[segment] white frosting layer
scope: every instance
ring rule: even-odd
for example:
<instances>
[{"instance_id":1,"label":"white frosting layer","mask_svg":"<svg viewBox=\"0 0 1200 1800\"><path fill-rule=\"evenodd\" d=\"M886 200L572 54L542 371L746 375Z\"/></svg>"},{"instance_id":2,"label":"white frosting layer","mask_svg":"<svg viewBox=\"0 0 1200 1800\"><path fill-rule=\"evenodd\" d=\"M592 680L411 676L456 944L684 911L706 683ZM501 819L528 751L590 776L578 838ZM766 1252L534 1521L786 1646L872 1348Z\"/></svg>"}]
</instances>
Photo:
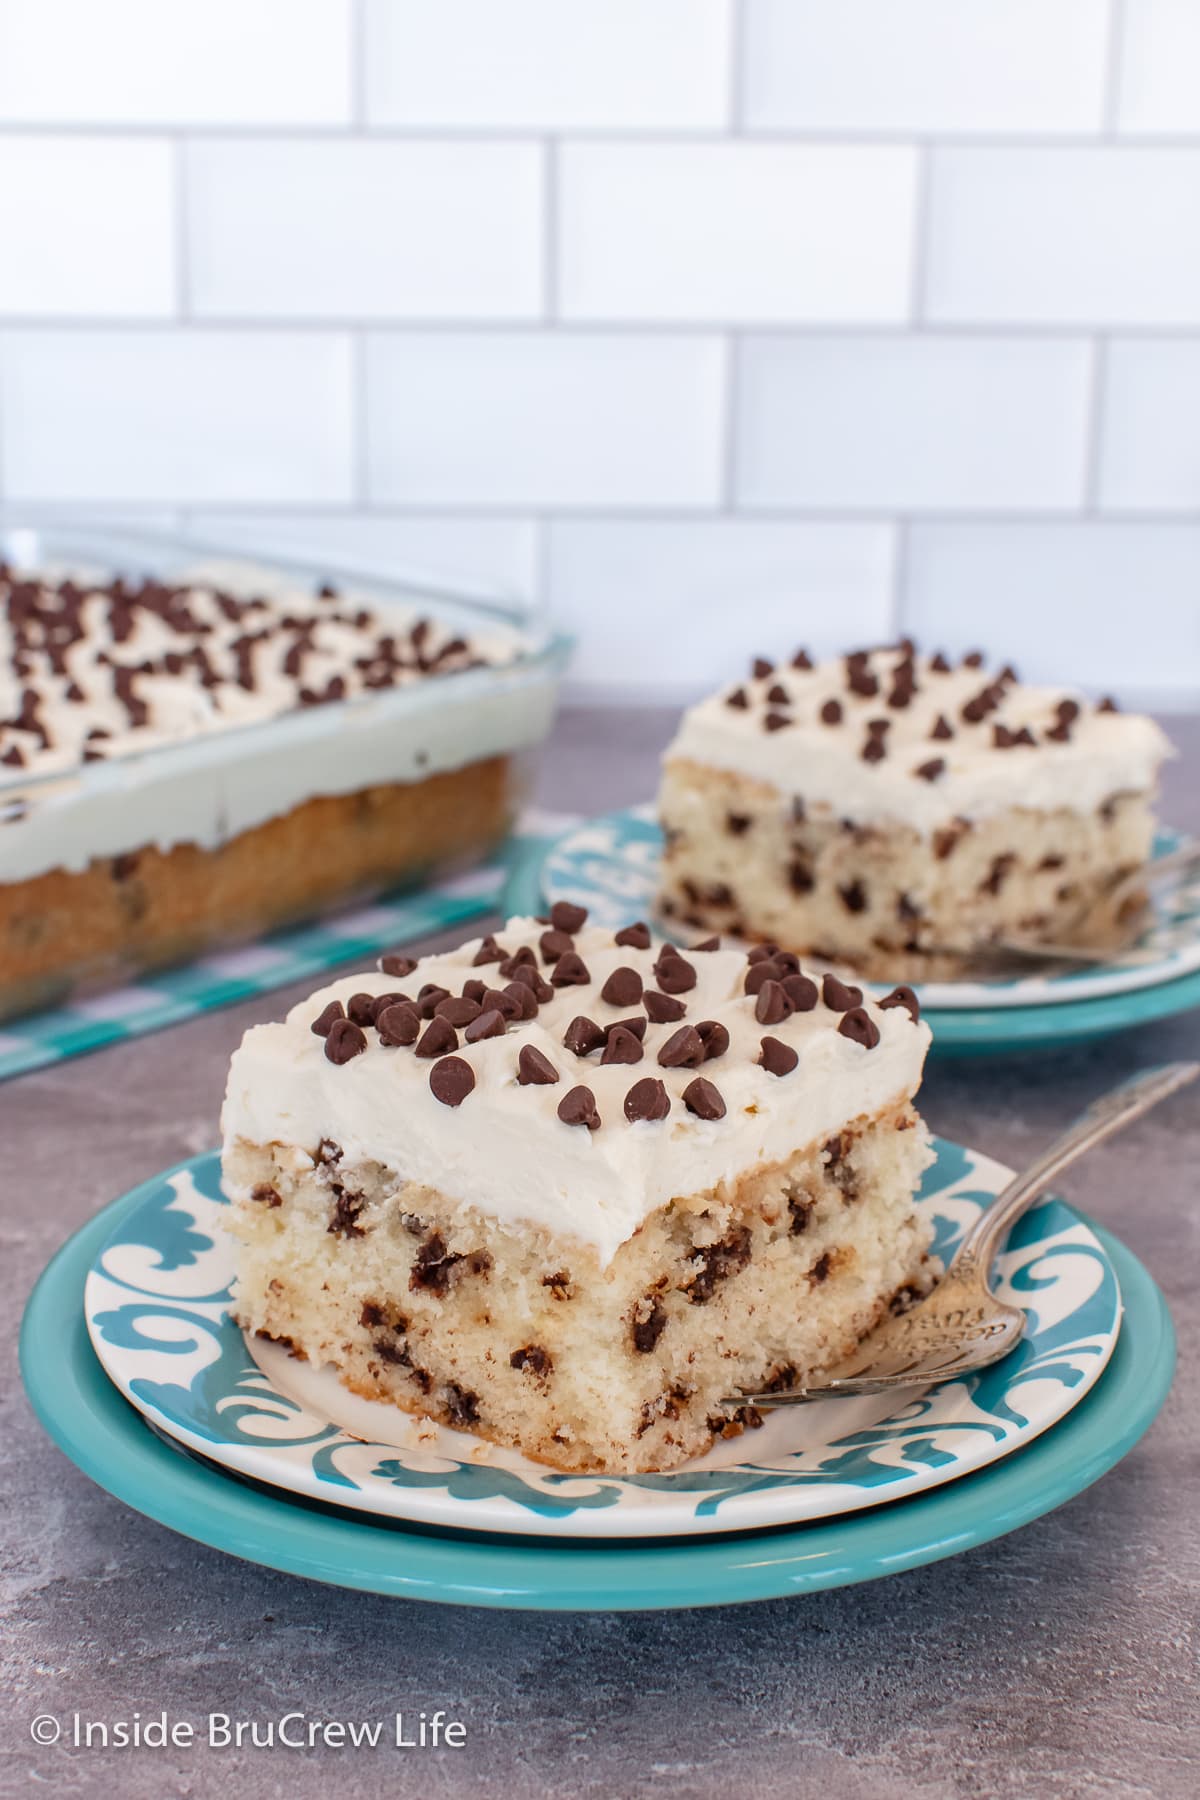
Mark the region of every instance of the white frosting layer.
<instances>
[{"instance_id":1,"label":"white frosting layer","mask_svg":"<svg viewBox=\"0 0 1200 1800\"><path fill-rule=\"evenodd\" d=\"M494 626L469 641L434 620L413 639L418 612L378 607L353 592L326 599L282 584L267 573L230 564L207 568L180 595L194 631L135 606L131 631L114 634L111 597L85 583L71 637L57 658L50 653L46 617L38 617L19 642L10 601L0 618L0 715L5 762L0 762L0 882L15 882L55 868L82 870L91 860L154 845L163 850L185 841L210 848L317 795L344 794L378 783L412 781L534 743L549 729L556 674L519 633ZM116 692L116 670L128 670L138 718ZM303 696L325 694L333 682L344 691L345 704L306 704ZM220 596L257 602L241 617L229 617ZM31 693L45 742L22 711ZM300 639L303 653L288 659Z\"/></svg>"},{"instance_id":2,"label":"white frosting layer","mask_svg":"<svg viewBox=\"0 0 1200 1800\"><path fill-rule=\"evenodd\" d=\"M903 650L872 651L864 667L879 685L875 696L848 691L846 664L838 658L806 672L784 665L770 674L731 685L687 711L665 756L743 775L803 799L809 814L825 812L861 824L902 824L926 836L955 818L979 819L1017 805L1039 811L1091 812L1116 792L1152 792L1160 765L1173 751L1161 729L1148 717L1101 710L1073 690L1005 682L997 705L976 723L963 719L962 710L994 679L977 666L937 672L927 656L914 659L915 692L905 707L888 705ZM1065 742L1048 738L1064 699L1079 707ZM886 721L883 759L863 759L871 721ZM1036 742L996 748L996 725L1015 734L1027 727ZM842 709L840 722L824 723L821 708L835 699ZM940 716L952 725L952 738L932 736ZM915 772L936 760L945 766L930 780ZM768 713L789 721L774 731L764 725ZM750 703L744 708L729 705L729 696L741 691ZM787 697L767 698L779 686Z\"/></svg>"},{"instance_id":3,"label":"white frosting layer","mask_svg":"<svg viewBox=\"0 0 1200 1800\"><path fill-rule=\"evenodd\" d=\"M310 1025L330 1001L400 990L414 998L426 982L458 994L472 977L502 987L496 964L472 966L479 939L447 955L426 958L403 980L374 973L342 977L292 1009L285 1022L251 1028L232 1060L222 1120L224 1139L298 1146L312 1152L323 1137L340 1144L348 1162L372 1158L502 1222L526 1222L593 1245L605 1264L650 1214L673 1198L702 1193L833 1135L845 1122L911 1096L919 1084L930 1033L902 1007L866 1007L881 1036L870 1050L837 1031L841 1015L822 1004L770 1026L755 1021L755 998L743 992L748 960L740 950L685 953L698 974L681 1023L648 1024L641 1062L601 1065L599 1050L582 1059L563 1046L564 1030L580 1014L602 1026L643 1012L641 1005L611 1006L599 991L615 968L634 968L652 988L654 952L615 945L610 931L585 927L574 940L592 980L557 990L533 1020L510 1024L505 1035L459 1046L454 1053L472 1065L476 1086L458 1108L437 1101L428 1085L432 1064L405 1048L385 1048L367 1027L368 1048L343 1066L332 1063ZM681 1024L718 1020L730 1034L729 1050L698 1068L661 1068L657 1052ZM633 1083L647 1076L663 1080L672 1108L663 1121L629 1123L622 1104ZM698 1074L713 1082L726 1102L726 1117L707 1122L690 1114L680 1096ZM595 1132L560 1121L558 1103L577 1083L591 1088L602 1123ZM526 1043L542 1051L560 1075L557 1085L517 1085L518 1053ZM795 1047L800 1063L790 1075L772 1076L757 1061L764 1034ZM511 921L497 939L506 951L538 942L543 926L527 919Z\"/></svg>"}]
</instances>

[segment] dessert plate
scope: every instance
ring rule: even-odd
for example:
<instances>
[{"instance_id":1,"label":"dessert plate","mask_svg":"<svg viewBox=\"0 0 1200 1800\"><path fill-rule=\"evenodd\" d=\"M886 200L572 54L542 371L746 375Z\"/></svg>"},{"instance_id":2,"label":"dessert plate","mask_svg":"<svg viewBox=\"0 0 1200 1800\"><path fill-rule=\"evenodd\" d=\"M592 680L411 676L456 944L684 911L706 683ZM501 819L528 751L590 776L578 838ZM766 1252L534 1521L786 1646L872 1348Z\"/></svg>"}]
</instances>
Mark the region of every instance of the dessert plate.
<instances>
[{"instance_id":1,"label":"dessert plate","mask_svg":"<svg viewBox=\"0 0 1200 1800\"><path fill-rule=\"evenodd\" d=\"M1120 1336L1106 1371L1074 1411L1018 1454L904 1502L796 1527L695 1539L577 1543L451 1531L381 1520L237 1478L159 1434L110 1383L92 1349L83 1314L85 1274L121 1220L141 1203L141 1190L114 1202L83 1226L56 1254L35 1287L21 1325L21 1366L27 1392L44 1429L83 1473L125 1504L187 1537L261 1566L356 1590L450 1604L544 1610L644 1610L723 1605L819 1591L915 1569L1004 1536L1078 1495L1123 1458L1154 1420L1169 1390L1176 1355L1170 1316L1158 1287L1130 1251L1098 1225L1094 1233L1115 1272L1125 1308Z\"/></svg>"},{"instance_id":2,"label":"dessert plate","mask_svg":"<svg viewBox=\"0 0 1200 1800\"><path fill-rule=\"evenodd\" d=\"M1020 1220L998 1261L998 1293L1028 1311L1028 1335L1001 1365L912 1397L898 1410L894 1397L831 1401L773 1414L764 1426L668 1474L565 1475L498 1447L345 1393L330 1371L315 1370L273 1345L248 1342L228 1314L233 1245L223 1227L218 1157L210 1152L149 1181L130 1195L88 1272L83 1305L94 1349L111 1380L154 1426L231 1471L318 1500L389 1518L462 1529L561 1537L667 1537L746 1530L816 1520L902 1499L985 1466L1030 1442L1072 1409L1099 1377L1117 1342L1122 1303L1113 1266L1091 1228L1062 1202L1050 1198ZM937 1255L949 1256L967 1227L1010 1178L1000 1165L946 1141L936 1141L937 1162L926 1174L919 1203L935 1216Z\"/></svg>"},{"instance_id":3,"label":"dessert plate","mask_svg":"<svg viewBox=\"0 0 1200 1800\"><path fill-rule=\"evenodd\" d=\"M1011 978L924 982L917 989L923 1008L938 1012L960 1009L1040 1007L1139 992L1200 971L1200 878L1199 874L1170 894L1169 902L1158 901L1147 929L1129 950L1098 967L1041 967ZM607 814L573 828L550 849L542 866L542 887L546 903L568 898L587 907L593 921L618 927L640 917L653 918L662 839L652 806L642 806ZM1182 842L1179 834L1162 830L1155 841L1155 855L1164 855ZM669 936L679 930L664 921L660 928Z\"/></svg>"}]
</instances>

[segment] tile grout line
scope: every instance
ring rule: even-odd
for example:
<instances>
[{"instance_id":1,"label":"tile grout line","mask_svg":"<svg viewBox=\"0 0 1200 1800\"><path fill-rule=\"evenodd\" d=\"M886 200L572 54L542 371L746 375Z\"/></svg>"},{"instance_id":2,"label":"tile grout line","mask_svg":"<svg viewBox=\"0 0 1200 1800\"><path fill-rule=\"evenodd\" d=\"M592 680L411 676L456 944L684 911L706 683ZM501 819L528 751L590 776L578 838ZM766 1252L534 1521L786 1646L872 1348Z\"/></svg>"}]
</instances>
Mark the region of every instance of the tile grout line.
<instances>
[{"instance_id":1,"label":"tile grout line","mask_svg":"<svg viewBox=\"0 0 1200 1800\"><path fill-rule=\"evenodd\" d=\"M810 145L826 147L927 148L1052 151L1061 149L1200 150L1200 129L1129 130L1109 135L1100 127L1090 131L926 131L860 127L850 129L806 128L732 131L730 127L585 127L562 133L574 142L594 144L709 146L732 140L740 147L801 148ZM168 137L180 130L200 139L298 139L330 142L358 136L369 141L473 142L485 147L491 143L536 142L544 131L539 125L400 125L385 123L362 125L355 121L297 120L276 122L180 120L163 119L152 121L0 120L0 137Z\"/></svg>"},{"instance_id":2,"label":"tile grout line","mask_svg":"<svg viewBox=\"0 0 1200 1800\"><path fill-rule=\"evenodd\" d=\"M537 501L495 504L466 497L452 501L329 500L324 498L230 497L183 498L178 495L151 497L8 495L2 505L8 514L25 511L60 519L81 507L118 515L163 510L332 521L365 517L378 519L503 521L637 526L659 524L732 523L893 529L902 519L911 527L991 529L999 526L1054 531L1086 531L1135 527L1200 534L1200 519L1194 506L1147 508L1116 507L1089 517L1077 505L1052 509L932 508L918 511L869 507L742 506L727 515L706 499L690 506L677 503L558 505Z\"/></svg>"},{"instance_id":3,"label":"tile grout line","mask_svg":"<svg viewBox=\"0 0 1200 1800\"><path fill-rule=\"evenodd\" d=\"M360 134L367 129L366 19L365 14L365 0L353 0L350 22L350 101L351 129Z\"/></svg>"},{"instance_id":4,"label":"tile grout line","mask_svg":"<svg viewBox=\"0 0 1200 1800\"><path fill-rule=\"evenodd\" d=\"M910 315L908 332L920 336L927 322L929 242L933 176L932 152L925 146L917 146L914 186L911 250L912 260L909 296Z\"/></svg>"},{"instance_id":5,"label":"tile grout line","mask_svg":"<svg viewBox=\"0 0 1200 1800\"><path fill-rule=\"evenodd\" d=\"M351 382L350 386L352 435L352 488L355 498L351 508L355 511L369 511L371 486L368 378L368 333L362 329L350 333Z\"/></svg>"},{"instance_id":6,"label":"tile grout line","mask_svg":"<svg viewBox=\"0 0 1200 1800\"><path fill-rule=\"evenodd\" d=\"M173 230L173 274L176 293L176 317L174 323L191 323L191 286L189 216L188 143L183 133L177 133L172 140L172 201L174 209Z\"/></svg>"},{"instance_id":7,"label":"tile grout line","mask_svg":"<svg viewBox=\"0 0 1200 1800\"><path fill-rule=\"evenodd\" d=\"M1090 346L1084 478L1081 510L1085 518L1096 518L1101 512L1100 491L1107 396L1109 347L1104 337L1097 335Z\"/></svg>"},{"instance_id":8,"label":"tile grout line","mask_svg":"<svg viewBox=\"0 0 1200 1800\"><path fill-rule=\"evenodd\" d=\"M428 335L457 336L477 334L536 336L549 322L541 316L415 317L375 314L344 315L189 313L186 320L134 314L0 314L0 331L16 336L26 333L176 332L184 322L188 332L303 333L321 335L363 330L399 338ZM765 340L827 338L905 343L914 336L912 319L869 322L836 319L784 320L563 317L559 313L551 322L561 333L580 339L635 336L692 339L736 333ZM1102 319L1062 321L1002 320L926 321L922 336L968 341L1078 342L1102 333L1116 341L1148 338L1171 342L1200 342L1200 313L1192 323L1106 321Z\"/></svg>"},{"instance_id":9,"label":"tile grout line","mask_svg":"<svg viewBox=\"0 0 1200 1800\"><path fill-rule=\"evenodd\" d=\"M722 430L718 504L721 514L733 518L738 516L738 443L740 435L740 403L742 383L742 339L737 331L726 334L723 340Z\"/></svg>"},{"instance_id":10,"label":"tile grout line","mask_svg":"<svg viewBox=\"0 0 1200 1800\"><path fill-rule=\"evenodd\" d=\"M896 516L893 521L890 622L893 636L898 640L903 632L903 622L907 614L908 593L910 570L912 521L907 516Z\"/></svg>"},{"instance_id":11,"label":"tile grout line","mask_svg":"<svg viewBox=\"0 0 1200 1800\"><path fill-rule=\"evenodd\" d=\"M725 130L728 137L737 140L745 134L744 114L746 37L746 24L742 0L729 0L727 51L728 64L726 97L728 116Z\"/></svg>"},{"instance_id":12,"label":"tile grout line","mask_svg":"<svg viewBox=\"0 0 1200 1800\"><path fill-rule=\"evenodd\" d=\"M1119 121L1124 71L1123 67L1126 35L1126 0L1109 0L1108 22L1105 50L1105 77L1102 98L1100 130L1103 138L1111 141L1120 138Z\"/></svg>"},{"instance_id":13,"label":"tile grout line","mask_svg":"<svg viewBox=\"0 0 1200 1800\"><path fill-rule=\"evenodd\" d=\"M552 135L542 139L542 187L541 206L542 290L543 324L557 328L561 326L559 284L560 221L560 189L559 143Z\"/></svg>"}]
</instances>

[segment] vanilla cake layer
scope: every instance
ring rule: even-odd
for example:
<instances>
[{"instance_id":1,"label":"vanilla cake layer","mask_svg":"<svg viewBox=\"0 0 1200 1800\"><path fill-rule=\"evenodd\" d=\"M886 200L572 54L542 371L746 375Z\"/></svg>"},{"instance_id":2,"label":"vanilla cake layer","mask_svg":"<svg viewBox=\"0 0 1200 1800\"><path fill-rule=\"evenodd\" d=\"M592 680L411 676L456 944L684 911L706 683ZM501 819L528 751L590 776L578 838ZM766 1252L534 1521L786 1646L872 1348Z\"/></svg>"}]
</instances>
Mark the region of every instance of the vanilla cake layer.
<instances>
[{"instance_id":1,"label":"vanilla cake layer","mask_svg":"<svg viewBox=\"0 0 1200 1800\"><path fill-rule=\"evenodd\" d=\"M912 1105L929 1037L906 990L876 1006L832 977L814 983L787 954L652 947L646 927L584 931L581 909L557 906L549 926L523 919L452 954L332 983L277 1024L251 1030L233 1060L225 1108L225 1178L238 1248L235 1305L240 1322L336 1369L347 1385L568 1469L668 1469L754 1417L722 1410L723 1397L805 1377L841 1358L884 1312L930 1284L929 1231L911 1200L930 1151Z\"/></svg>"},{"instance_id":2,"label":"vanilla cake layer","mask_svg":"<svg viewBox=\"0 0 1200 1800\"><path fill-rule=\"evenodd\" d=\"M803 653L782 669L759 659L750 678L687 712L665 757L659 807L665 841L660 900L665 916L853 964L867 974L884 980L957 975L990 943L1013 931L1050 940L1069 938L1076 918L1113 877L1144 865L1153 845L1156 774L1171 747L1155 723L1060 690L1022 686L1010 669L989 677L974 656L953 669L942 657L919 657L908 642L814 666Z\"/></svg>"}]
</instances>

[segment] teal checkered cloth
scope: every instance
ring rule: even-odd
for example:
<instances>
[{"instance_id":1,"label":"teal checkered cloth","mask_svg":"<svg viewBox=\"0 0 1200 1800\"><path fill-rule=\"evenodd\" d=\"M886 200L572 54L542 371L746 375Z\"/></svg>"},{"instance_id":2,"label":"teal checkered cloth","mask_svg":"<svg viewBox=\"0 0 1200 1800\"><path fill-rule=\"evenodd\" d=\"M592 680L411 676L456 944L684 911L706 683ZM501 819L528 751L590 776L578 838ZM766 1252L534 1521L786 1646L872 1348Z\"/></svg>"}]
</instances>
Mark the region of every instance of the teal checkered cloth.
<instances>
[{"instance_id":1,"label":"teal checkered cloth","mask_svg":"<svg viewBox=\"0 0 1200 1800\"><path fill-rule=\"evenodd\" d=\"M530 813L500 852L486 864L417 891L397 894L360 909L335 915L309 926L273 934L244 947L208 956L185 966L142 978L136 983L16 1021L0 1031L0 1080L137 1037L229 1004L308 978L316 978L338 965L369 962L385 950L409 944L449 928L497 912L508 914L534 909L538 870L550 841L572 820Z\"/></svg>"}]
</instances>

